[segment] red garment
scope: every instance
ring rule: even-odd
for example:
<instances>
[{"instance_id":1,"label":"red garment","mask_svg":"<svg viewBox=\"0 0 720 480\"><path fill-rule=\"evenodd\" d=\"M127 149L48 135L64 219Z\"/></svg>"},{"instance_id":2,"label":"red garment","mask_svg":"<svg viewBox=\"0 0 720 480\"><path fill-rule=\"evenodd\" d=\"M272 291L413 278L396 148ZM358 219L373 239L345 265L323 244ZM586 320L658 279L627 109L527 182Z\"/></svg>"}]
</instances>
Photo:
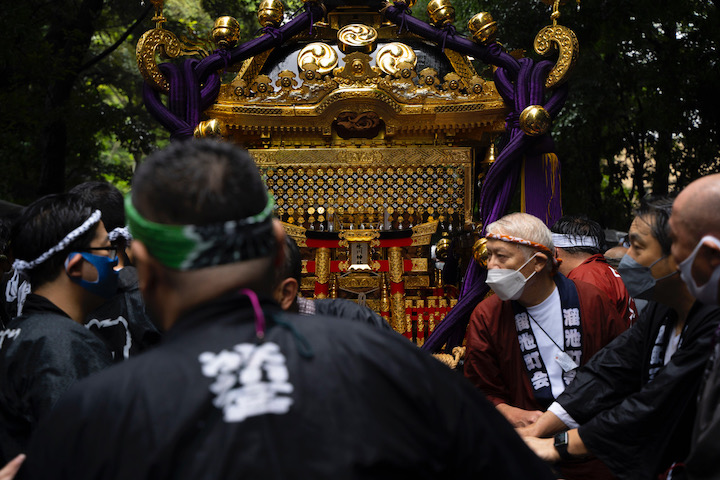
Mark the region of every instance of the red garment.
<instances>
[{"instance_id":1,"label":"red garment","mask_svg":"<svg viewBox=\"0 0 720 480\"><path fill-rule=\"evenodd\" d=\"M571 271L567 276L571 280L579 280L596 286L608 296L611 302L626 321L628 326L632 326L637 319L637 312L634 301L628 292L618 272L606 262L605 257L599 253L590 257Z\"/></svg>"},{"instance_id":2,"label":"red garment","mask_svg":"<svg viewBox=\"0 0 720 480\"><path fill-rule=\"evenodd\" d=\"M495 294L477 305L471 316L466 336L467 347L464 371L466 377L483 392L494 405L502 403L528 410L545 410L534 398L519 345L511 301L501 301ZM580 364L584 364L601 348L627 329L627 324L617 311L608 303L607 298L598 288L588 283L573 281L577 289L580 305L583 353ZM599 460L575 462L570 465L559 464L565 479L606 479L613 478L608 469Z\"/></svg>"}]
</instances>

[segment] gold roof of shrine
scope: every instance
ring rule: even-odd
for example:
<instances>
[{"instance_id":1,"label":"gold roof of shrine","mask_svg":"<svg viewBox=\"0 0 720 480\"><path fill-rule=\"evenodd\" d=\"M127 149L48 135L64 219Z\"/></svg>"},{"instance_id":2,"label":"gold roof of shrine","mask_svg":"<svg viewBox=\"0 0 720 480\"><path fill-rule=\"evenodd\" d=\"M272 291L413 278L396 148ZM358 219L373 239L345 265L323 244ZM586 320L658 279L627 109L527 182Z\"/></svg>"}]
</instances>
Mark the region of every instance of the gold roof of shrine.
<instances>
[{"instance_id":1,"label":"gold roof of shrine","mask_svg":"<svg viewBox=\"0 0 720 480\"><path fill-rule=\"evenodd\" d=\"M362 6L346 6L337 8L312 26L312 33L305 31L276 48L253 57L225 72L217 101L204 113L212 120L201 123L198 130L209 129L250 148L440 145L489 145L491 136L503 131L507 109L493 82L482 77L468 57L407 32L398 33L398 26L388 22L378 12Z\"/></svg>"}]
</instances>

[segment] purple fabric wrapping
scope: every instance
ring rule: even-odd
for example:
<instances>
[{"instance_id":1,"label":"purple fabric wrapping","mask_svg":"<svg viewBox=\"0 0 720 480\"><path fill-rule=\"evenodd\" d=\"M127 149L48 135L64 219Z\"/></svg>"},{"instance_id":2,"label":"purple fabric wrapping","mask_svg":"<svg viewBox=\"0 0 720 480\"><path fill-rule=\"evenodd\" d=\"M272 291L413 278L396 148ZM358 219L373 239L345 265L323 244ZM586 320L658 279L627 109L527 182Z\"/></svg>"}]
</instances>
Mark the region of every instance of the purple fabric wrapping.
<instances>
[{"instance_id":1,"label":"purple fabric wrapping","mask_svg":"<svg viewBox=\"0 0 720 480\"><path fill-rule=\"evenodd\" d=\"M171 63L163 63L158 66L170 84L170 91L168 97L168 107L163 103L159 92L155 91L149 84L145 83L143 90L143 97L147 109L171 134L171 139L184 139L192 136L194 129L199 122L203 111L213 104L218 94L221 82L218 71L238 62L281 44L284 38L290 38L299 33L315 18L322 18L324 13L323 6L315 3L305 3L305 11L281 27L276 29L265 27L263 35L223 53L215 52L202 60L190 59L183 62L179 66Z\"/></svg>"},{"instance_id":2,"label":"purple fabric wrapping","mask_svg":"<svg viewBox=\"0 0 720 480\"><path fill-rule=\"evenodd\" d=\"M540 219L547 225L551 226L562 216L559 191L560 171L559 163L555 169L546 164L547 160L544 154L526 156L524 173L525 177L525 196L526 212Z\"/></svg>"}]
</instances>

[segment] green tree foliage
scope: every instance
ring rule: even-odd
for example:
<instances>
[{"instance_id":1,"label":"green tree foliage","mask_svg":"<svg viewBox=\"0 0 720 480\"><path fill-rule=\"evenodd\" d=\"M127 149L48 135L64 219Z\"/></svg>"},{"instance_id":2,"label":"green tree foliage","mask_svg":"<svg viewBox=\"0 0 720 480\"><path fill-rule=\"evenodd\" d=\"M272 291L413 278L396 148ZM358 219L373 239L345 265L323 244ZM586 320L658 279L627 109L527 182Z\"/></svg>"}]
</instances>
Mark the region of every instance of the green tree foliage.
<instances>
[{"instance_id":1,"label":"green tree foliage","mask_svg":"<svg viewBox=\"0 0 720 480\"><path fill-rule=\"evenodd\" d=\"M126 189L134 165L158 145L168 142L168 135L145 109L142 100L142 80L136 66L135 47L141 34L152 27L152 4L147 0L79 0L51 2L28 0L21 2L4 2L0 23L0 113L4 121L4 128L0 130L0 160L3 173L0 177L0 198L25 204L42 194L63 191L82 181L105 178ZM259 27L256 18L256 2L247 0L174 0L166 4L167 28L176 33L208 40L215 17L232 14L241 22L243 39L252 38ZM299 0L290 3L289 8L298 8L303 3Z\"/></svg>"}]
</instances>

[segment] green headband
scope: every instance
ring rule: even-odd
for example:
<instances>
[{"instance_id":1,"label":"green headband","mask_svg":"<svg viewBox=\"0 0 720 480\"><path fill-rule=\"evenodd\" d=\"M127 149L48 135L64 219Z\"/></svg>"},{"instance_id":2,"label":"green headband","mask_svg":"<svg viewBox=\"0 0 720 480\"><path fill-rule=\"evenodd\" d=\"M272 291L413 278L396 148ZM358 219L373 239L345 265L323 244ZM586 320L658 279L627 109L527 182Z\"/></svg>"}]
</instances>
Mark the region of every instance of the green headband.
<instances>
[{"instance_id":1,"label":"green headband","mask_svg":"<svg viewBox=\"0 0 720 480\"><path fill-rule=\"evenodd\" d=\"M264 257L272 255L275 244L272 223L272 216L275 204L272 196L268 192L266 206L260 213L244 219L227 221L223 223L206 225L183 225L163 224L150 221L141 216L132 203L131 193L125 196L125 205L128 227L133 238L141 241L146 247L149 253L162 264L170 268L181 270L191 270Z\"/></svg>"}]
</instances>

